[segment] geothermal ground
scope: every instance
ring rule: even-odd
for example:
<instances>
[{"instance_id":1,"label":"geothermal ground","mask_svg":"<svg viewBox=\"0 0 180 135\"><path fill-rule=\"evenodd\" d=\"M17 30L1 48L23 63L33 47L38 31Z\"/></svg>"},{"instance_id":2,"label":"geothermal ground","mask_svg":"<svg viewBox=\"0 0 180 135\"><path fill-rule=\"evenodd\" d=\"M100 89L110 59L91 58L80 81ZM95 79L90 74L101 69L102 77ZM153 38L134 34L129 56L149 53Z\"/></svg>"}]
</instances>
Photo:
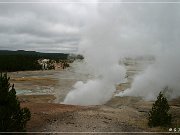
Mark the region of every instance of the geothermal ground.
<instances>
[{"instance_id":1,"label":"geothermal ground","mask_svg":"<svg viewBox=\"0 0 180 135\"><path fill-rule=\"evenodd\" d=\"M31 112L32 116L30 120L27 125L27 131L44 132L142 132L146 131L155 132L168 132L170 128L180 128L180 98L175 99L169 102L171 108L170 110L173 116L173 123L172 127L162 128L149 128L147 125L147 120L148 112L151 108L153 102L145 101L139 97L119 97L113 96L112 99L103 105L93 106L76 106L70 105L60 104L64 99L66 95L72 87L75 82L80 80L85 82L89 77L89 75L85 74L78 73L70 69L62 71L53 70L47 71L33 71L19 72L9 73L11 80L15 85L19 99L21 102L21 106L29 108ZM115 94L126 89L130 87L132 81L135 75L142 71L145 67L143 63L147 62L147 61L126 60L125 64L127 69L127 82L117 85L117 90ZM148 60L149 63L153 62Z\"/></svg>"}]
</instances>

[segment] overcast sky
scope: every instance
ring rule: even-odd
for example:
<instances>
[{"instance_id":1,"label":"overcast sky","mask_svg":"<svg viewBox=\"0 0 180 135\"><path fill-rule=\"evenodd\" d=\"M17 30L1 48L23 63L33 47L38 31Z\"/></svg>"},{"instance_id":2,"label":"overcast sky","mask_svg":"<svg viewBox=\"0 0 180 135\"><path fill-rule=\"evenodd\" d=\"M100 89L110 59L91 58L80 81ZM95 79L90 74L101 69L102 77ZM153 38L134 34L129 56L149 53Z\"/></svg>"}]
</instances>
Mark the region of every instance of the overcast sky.
<instances>
[{"instance_id":1,"label":"overcast sky","mask_svg":"<svg viewBox=\"0 0 180 135\"><path fill-rule=\"evenodd\" d=\"M24 3L10 3L19 1L19 0L4 0L6 2L11 2L9 3L4 3L0 3L0 50L18 50L22 49L27 50L33 50L43 52L75 52L78 50L78 46L82 39L82 32L86 25L90 23L92 16L94 16L96 12L98 3L97 4L97 0L91 0L89 5L86 1L81 0L73 2L65 0L66 3L43 3L46 0L33 0L36 2L43 2L41 3L25 3L26 2L31 2L31 0L22 0ZM104 4L103 6L106 10L102 10L104 13L109 8L109 10L113 10L110 4ZM121 14L119 10L115 10L112 14ZM61 2L64 0L48 0L49 2L53 2L57 1ZM3 2L3 0L0 0L0 2Z\"/></svg>"},{"instance_id":2,"label":"overcast sky","mask_svg":"<svg viewBox=\"0 0 180 135\"><path fill-rule=\"evenodd\" d=\"M89 10L87 5L72 3L73 2L69 3L18 3L0 3L0 50L16 50L20 49L29 50L33 50L43 52L77 52L77 47L81 39L80 32L85 24L86 18L88 15ZM38 2L38 0L35 0L35 2ZM26 2L28 1L23 0Z\"/></svg>"}]
</instances>

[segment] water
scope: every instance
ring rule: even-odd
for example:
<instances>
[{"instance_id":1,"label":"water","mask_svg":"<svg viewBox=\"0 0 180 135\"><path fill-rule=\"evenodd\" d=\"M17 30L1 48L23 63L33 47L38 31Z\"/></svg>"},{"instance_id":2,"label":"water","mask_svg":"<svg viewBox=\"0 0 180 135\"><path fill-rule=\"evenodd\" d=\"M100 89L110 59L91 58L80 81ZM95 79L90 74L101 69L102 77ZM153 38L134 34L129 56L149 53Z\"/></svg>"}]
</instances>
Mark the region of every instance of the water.
<instances>
[{"instance_id":1,"label":"water","mask_svg":"<svg viewBox=\"0 0 180 135\"><path fill-rule=\"evenodd\" d=\"M89 77L90 76L86 73L75 72L74 67L73 67L68 69L62 71L62 70L57 71L59 70L40 71L26 71L9 73L8 75L10 76L11 80L11 84L14 83L17 95L44 95L46 94L55 95L57 99L56 103L57 102L62 102L64 99L67 93L71 90L73 85L78 81L86 81Z\"/></svg>"},{"instance_id":2,"label":"water","mask_svg":"<svg viewBox=\"0 0 180 135\"><path fill-rule=\"evenodd\" d=\"M16 90L16 94L19 95L27 95L32 94L32 91L30 90Z\"/></svg>"},{"instance_id":3,"label":"water","mask_svg":"<svg viewBox=\"0 0 180 135\"><path fill-rule=\"evenodd\" d=\"M72 89L73 85L78 81L82 81L84 82L94 77L89 70L84 64L85 63L78 63L76 62L71 65L72 67L65 70L59 70L39 71L26 71L9 73L8 75L11 77L11 83L14 83L17 94L18 95L44 95L46 94L55 95L57 99L56 100L55 102L62 102L66 96L68 92ZM126 64L127 72L128 77L127 82L124 82L123 87L125 86L125 88L124 89L130 86L130 84L133 80L134 75L135 75L140 72L145 68L144 65L149 65L147 64L143 64L147 61L138 61L126 60ZM152 61L148 61L149 64Z\"/></svg>"}]
</instances>

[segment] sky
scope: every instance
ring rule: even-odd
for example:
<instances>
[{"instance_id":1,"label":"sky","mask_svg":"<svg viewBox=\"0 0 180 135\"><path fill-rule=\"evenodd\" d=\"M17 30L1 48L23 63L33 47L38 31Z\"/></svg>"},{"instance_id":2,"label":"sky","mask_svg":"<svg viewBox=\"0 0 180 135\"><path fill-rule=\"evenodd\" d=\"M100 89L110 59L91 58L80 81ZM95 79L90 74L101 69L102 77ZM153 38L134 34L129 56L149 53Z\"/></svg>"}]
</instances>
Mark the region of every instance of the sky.
<instances>
[{"instance_id":1,"label":"sky","mask_svg":"<svg viewBox=\"0 0 180 135\"><path fill-rule=\"evenodd\" d=\"M30 50L44 52L78 52L78 47L83 37L83 32L87 24L91 23L93 17L91 16L96 16L97 10L102 10L99 12L107 12L107 16L111 19L111 14L108 15L108 10L112 10L113 16L117 17L121 14L119 10L114 10L112 7L113 2L124 2L121 0L99 0L101 1L95 0L88 1L84 0L76 0L72 1L68 0L23 0L0 0L0 50ZM121 23L125 23L132 20L125 19L129 12L124 13L125 18ZM125 30L127 34L131 33L133 37L134 33L129 29L127 30L125 26L122 30ZM143 0L136 0L135 2L143 2ZM157 2L161 0L151 0L152 3L154 1ZM129 0L123 0L126 2L132 2ZM114 5L120 5L120 3L114 3ZM97 8L100 4L102 8ZM109 3L102 3L104 2L111 2ZM20 3L14 3L18 1ZM59 1L61 3L55 3ZM154 14L153 10L151 14ZM136 22L134 20L134 25ZM136 17L136 14L133 15ZM133 30L133 26L131 29Z\"/></svg>"},{"instance_id":2,"label":"sky","mask_svg":"<svg viewBox=\"0 0 180 135\"><path fill-rule=\"evenodd\" d=\"M12 2L20 2L15 0L8 0L4 1L9 3L0 3L0 50L33 50L43 52L77 52L78 47L77 47L81 39L80 32L84 25L85 27L85 22L89 12L88 5L78 4L73 2L65 3L42 3L45 1L35 0L35 2L41 2L39 3L25 3L28 2L33 2L29 0L27 1L21 1L24 3L10 3ZM54 2L51 0L49 0L49 2ZM2 0L0 2L4 2Z\"/></svg>"}]
</instances>

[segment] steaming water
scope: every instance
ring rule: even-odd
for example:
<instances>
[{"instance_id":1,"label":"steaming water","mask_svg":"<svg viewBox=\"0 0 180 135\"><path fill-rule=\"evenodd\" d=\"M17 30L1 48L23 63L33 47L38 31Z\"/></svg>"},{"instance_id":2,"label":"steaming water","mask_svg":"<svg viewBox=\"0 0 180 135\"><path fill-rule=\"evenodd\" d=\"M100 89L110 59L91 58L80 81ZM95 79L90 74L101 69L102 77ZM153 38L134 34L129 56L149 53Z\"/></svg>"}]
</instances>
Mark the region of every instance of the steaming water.
<instances>
[{"instance_id":1,"label":"steaming water","mask_svg":"<svg viewBox=\"0 0 180 135\"><path fill-rule=\"evenodd\" d=\"M87 79L92 77L92 75L88 74L84 71L80 70L77 66L75 66L63 71L57 71L53 70L47 71L27 71L19 72L9 73L9 75L11 78L11 83L14 83L17 94L18 95L42 95L51 94L56 96L57 98L58 99L54 102L58 102L58 103L63 101L67 93L71 90L73 85L78 81L83 81L84 83ZM24 79L20 81L14 81L20 79ZM75 65L77 65L77 63L72 64Z\"/></svg>"},{"instance_id":2,"label":"steaming water","mask_svg":"<svg viewBox=\"0 0 180 135\"><path fill-rule=\"evenodd\" d=\"M88 78L88 80L84 82L78 81L71 89L71 90L67 95L63 103L69 104L88 105L92 105L103 104L105 103L113 97L119 90L122 91L122 89L119 89L115 88L115 84L121 84L122 82L124 89L125 89L129 88L133 79L135 75L143 71L149 64L153 63L154 60L152 58L146 57L148 58L136 59L125 59L124 61L120 62L120 64L125 63L126 65L125 67L127 72L128 78L118 79L120 81L116 83L111 83L115 78L110 77L112 76L121 76L121 73L119 72L116 73L116 75L115 74L108 76L104 79L100 77L100 79L98 79L99 77L95 75L91 74L90 78ZM92 72L88 70L89 68L84 67L85 65L79 64L77 67L77 64L75 69L76 73L90 73ZM121 71L122 70L120 66L118 67ZM117 71L119 70L115 70L113 71ZM108 66L111 67L111 65Z\"/></svg>"},{"instance_id":3,"label":"steaming water","mask_svg":"<svg viewBox=\"0 0 180 135\"><path fill-rule=\"evenodd\" d=\"M95 76L93 75L92 75L91 71L86 68L84 63L80 62L76 62L71 65L72 67L66 70L62 71L57 71L53 70L49 71L35 71L33 72L27 71L16 73L10 73L11 78L13 79L24 78L26 81L15 82L15 88L18 95L41 95L52 94L56 96L56 98L55 102L59 103L64 101L64 100L66 96L72 89L75 83L79 81L85 82L89 79L93 78ZM126 59L126 60L122 62L125 63L125 66L127 70L127 76L128 74L127 82L122 82L123 90L129 88L133 80L134 76L142 72L149 64L153 63L153 60L149 59L137 60L139 59ZM42 79L46 78L47 79L53 80L54 81L47 83L42 81L45 81L41 79L38 83L34 82L33 78L37 78ZM118 89L115 93L117 93L122 90L122 89ZM32 80L28 80L28 78L32 78Z\"/></svg>"}]
</instances>

